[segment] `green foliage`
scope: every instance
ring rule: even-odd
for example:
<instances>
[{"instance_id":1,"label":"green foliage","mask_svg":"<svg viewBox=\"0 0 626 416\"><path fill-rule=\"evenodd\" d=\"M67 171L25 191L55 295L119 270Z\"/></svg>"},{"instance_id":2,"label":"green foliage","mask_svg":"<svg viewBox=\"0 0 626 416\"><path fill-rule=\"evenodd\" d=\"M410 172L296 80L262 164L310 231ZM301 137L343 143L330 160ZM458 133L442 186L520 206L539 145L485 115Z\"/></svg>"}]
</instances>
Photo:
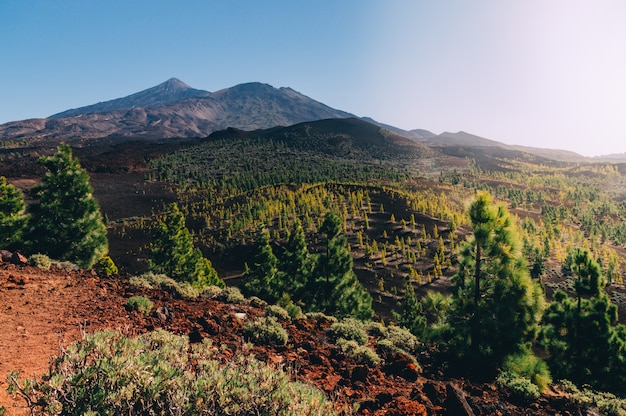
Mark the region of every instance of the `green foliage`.
<instances>
[{"instance_id":1,"label":"green foliage","mask_svg":"<svg viewBox=\"0 0 626 416\"><path fill-rule=\"evenodd\" d=\"M353 359L356 363L374 367L380 364L380 358L372 348L363 345L359 345L359 343L353 340L348 340L341 338L336 341L337 343L346 354L347 357Z\"/></svg>"},{"instance_id":2,"label":"green foliage","mask_svg":"<svg viewBox=\"0 0 626 416\"><path fill-rule=\"evenodd\" d=\"M339 317L354 316L362 320L370 319L373 315L372 300L370 295L359 282L353 270L353 261L345 235L341 234L341 221L338 215L332 212L328 212L320 229L325 236L324 240L326 251L318 256L313 272L313 278L309 280L306 291L311 294L311 299L307 306L307 310L315 310Z\"/></svg>"},{"instance_id":3,"label":"green foliage","mask_svg":"<svg viewBox=\"0 0 626 416\"><path fill-rule=\"evenodd\" d=\"M80 165L79 161L72 156L71 147L62 143L54 155L47 157L42 157L39 161L48 171L42 179L42 183L32 189L37 201L29 206L30 217L25 237L30 253L43 253L55 259L71 261L86 269L91 268L96 261L108 253L108 244L105 227L98 203L93 196L93 189L89 182L89 175Z\"/></svg>"},{"instance_id":4,"label":"green foliage","mask_svg":"<svg viewBox=\"0 0 626 416\"><path fill-rule=\"evenodd\" d=\"M552 379L546 363L541 359L535 356L530 350L527 349L513 355L507 357L504 362L501 370L516 378L524 378L530 380L538 389L540 393L543 393L552 382Z\"/></svg>"},{"instance_id":5,"label":"green foliage","mask_svg":"<svg viewBox=\"0 0 626 416\"><path fill-rule=\"evenodd\" d=\"M541 344L549 354L547 360L553 374L559 378L565 378L579 384L588 384L594 388L621 394L626 393L626 328L617 322L617 307L600 288L603 278L599 274L599 267L588 251L577 250L574 254L573 270L576 274L575 290L576 298L571 297L562 291L555 292L553 301L544 313L541 337Z\"/></svg>"},{"instance_id":6,"label":"green foliage","mask_svg":"<svg viewBox=\"0 0 626 416\"><path fill-rule=\"evenodd\" d=\"M521 250L521 245L513 219L503 205L495 205L490 195L486 193L479 193L469 209L473 235L462 247L458 273L454 277L455 285L448 319L449 347L452 354L462 361L465 368L476 374L492 375L507 356L519 352L523 345L535 338L544 305L543 294L539 285L532 281Z\"/></svg>"},{"instance_id":7,"label":"green foliage","mask_svg":"<svg viewBox=\"0 0 626 416\"><path fill-rule=\"evenodd\" d=\"M286 310L289 316L293 319L297 319L302 315L302 311L300 307L293 302L288 294L284 293L282 297L279 300L277 304Z\"/></svg>"},{"instance_id":8,"label":"green foliage","mask_svg":"<svg viewBox=\"0 0 626 416\"><path fill-rule=\"evenodd\" d=\"M185 225L185 217L179 209L177 203L169 205L169 212L158 222L154 232L149 261L151 271L157 273L163 273L178 281L187 282L198 288L214 285L225 287L223 280L219 278L210 261L204 257L199 249L195 247L191 234Z\"/></svg>"},{"instance_id":9,"label":"green foliage","mask_svg":"<svg viewBox=\"0 0 626 416\"><path fill-rule=\"evenodd\" d=\"M230 362L224 362L214 357L214 348L207 342L190 346L186 336L179 336L159 330L134 338L128 338L114 332L107 331L85 336L84 340L71 345L52 364L48 373L39 379L23 380L14 371L8 376L10 393L26 397L31 413L55 415L82 414L116 415L127 414L205 414L237 416L252 415L336 415L332 405L319 390L304 384L290 381L288 375L250 357L237 356Z\"/></svg>"},{"instance_id":10,"label":"green foliage","mask_svg":"<svg viewBox=\"0 0 626 416\"><path fill-rule=\"evenodd\" d=\"M152 310L154 306L153 302L145 296L133 296L128 299L125 303L125 308L130 311L139 311L145 315L149 315Z\"/></svg>"},{"instance_id":11,"label":"green foliage","mask_svg":"<svg viewBox=\"0 0 626 416\"><path fill-rule=\"evenodd\" d=\"M580 389L574 384L568 380L560 380L558 384L558 389L571 396L572 401L577 404L586 408L597 407L601 414L609 416L626 416L626 399L619 397L617 397L613 394L605 392L598 392L587 387Z\"/></svg>"},{"instance_id":12,"label":"green foliage","mask_svg":"<svg viewBox=\"0 0 626 416\"><path fill-rule=\"evenodd\" d=\"M107 277L118 274L119 270L110 256L104 256L95 264L94 269L99 275Z\"/></svg>"},{"instance_id":13,"label":"green foliage","mask_svg":"<svg viewBox=\"0 0 626 416\"><path fill-rule=\"evenodd\" d=\"M258 251L255 258L253 266L244 273L245 282L243 286L243 290L246 295L255 295L265 300L270 303L274 303L279 300L285 289L284 284L284 273L278 269L278 259L274 254L270 242L270 236L268 230L263 230L258 241Z\"/></svg>"},{"instance_id":14,"label":"green foliage","mask_svg":"<svg viewBox=\"0 0 626 416\"><path fill-rule=\"evenodd\" d=\"M22 236L27 219L25 212L25 203L23 193L12 185L7 183L6 177L0 177L0 248L5 249L12 249L22 242Z\"/></svg>"},{"instance_id":15,"label":"green foliage","mask_svg":"<svg viewBox=\"0 0 626 416\"><path fill-rule=\"evenodd\" d=\"M278 305L271 305L267 306L264 313L266 317L273 317L280 321L288 321L292 320L288 312L282 307Z\"/></svg>"},{"instance_id":16,"label":"green foliage","mask_svg":"<svg viewBox=\"0 0 626 416\"><path fill-rule=\"evenodd\" d=\"M261 232L254 264L244 273L245 281L243 288L246 295L255 295L271 303L279 301L285 295L298 303L302 303L306 311L319 311L340 317L353 315L361 319L369 319L373 314L371 297L358 280L353 270L353 262L346 237L341 234L341 221L335 213L328 212L320 230L324 235L325 252L313 256L309 255L301 226L297 222L288 243L284 262L279 262L271 247L269 231L265 230ZM293 313L298 312L292 305Z\"/></svg>"},{"instance_id":17,"label":"green foliage","mask_svg":"<svg viewBox=\"0 0 626 416\"><path fill-rule=\"evenodd\" d=\"M246 299L244 295L240 291L237 287L225 287L215 298L218 300L226 303L235 304L240 304L244 303Z\"/></svg>"},{"instance_id":18,"label":"green foliage","mask_svg":"<svg viewBox=\"0 0 626 416\"><path fill-rule=\"evenodd\" d=\"M526 377L517 376L503 370L498 376L495 383L501 388L508 390L515 399L525 402L532 402L539 398L541 394L539 387Z\"/></svg>"},{"instance_id":19,"label":"green foliage","mask_svg":"<svg viewBox=\"0 0 626 416\"><path fill-rule=\"evenodd\" d=\"M40 268L40 269L49 270L52 264L51 260L47 255L38 253L36 254L32 254L28 259L30 265L33 266Z\"/></svg>"},{"instance_id":20,"label":"green foliage","mask_svg":"<svg viewBox=\"0 0 626 416\"><path fill-rule=\"evenodd\" d=\"M244 335L246 339L258 345L286 345L288 339L288 335L286 331L274 316L270 316L268 317L262 317L255 320L246 322L243 329Z\"/></svg>"},{"instance_id":21,"label":"green foliage","mask_svg":"<svg viewBox=\"0 0 626 416\"><path fill-rule=\"evenodd\" d=\"M134 276L129 279L129 283L133 286L147 288L147 289L158 288L166 291L179 298L196 298L201 293L187 282L178 282L168 276L161 274L156 274L149 272L138 276Z\"/></svg>"},{"instance_id":22,"label":"green foliage","mask_svg":"<svg viewBox=\"0 0 626 416\"><path fill-rule=\"evenodd\" d=\"M333 340L343 339L356 342L361 345L367 344L368 337L364 323L354 318L345 318L340 321L331 325L327 332Z\"/></svg>"}]
</instances>

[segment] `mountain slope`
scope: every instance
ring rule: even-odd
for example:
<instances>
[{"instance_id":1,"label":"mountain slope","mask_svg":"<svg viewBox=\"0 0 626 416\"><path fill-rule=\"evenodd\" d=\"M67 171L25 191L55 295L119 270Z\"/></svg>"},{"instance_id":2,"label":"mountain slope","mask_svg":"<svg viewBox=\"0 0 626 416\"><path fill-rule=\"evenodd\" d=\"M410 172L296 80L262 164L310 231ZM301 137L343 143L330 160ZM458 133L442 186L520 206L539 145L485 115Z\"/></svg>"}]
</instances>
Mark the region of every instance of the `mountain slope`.
<instances>
[{"instance_id":1,"label":"mountain slope","mask_svg":"<svg viewBox=\"0 0 626 416\"><path fill-rule=\"evenodd\" d=\"M331 108L289 88L275 88L267 84L255 83L242 84L212 93L194 89L174 78L155 87L126 97L56 114L47 119L33 119L7 123L0 126L0 138L9 139L36 138L81 139L101 138L109 136L162 138L181 137L204 137L215 131L231 127L245 130L264 129L279 125L286 126L302 122L331 118L353 117L352 114Z\"/></svg>"},{"instance_id":2,"label":"mountain slope","mask_svg":"<svg viewBox=\"0 0 626 416\"><path fill-rule=\"evenodd\" d=\"M210 95L209 91L198 90L193 88L176 78L172 78L156 86L125 97L74 109L67 110L50 116L49 118L60 118L69 117L86 114L103 113L118 110L127 110L139 107L143 108L156 107L177 102L187 98L194 98L205 97Z\"/></svg>"}]
</instances>

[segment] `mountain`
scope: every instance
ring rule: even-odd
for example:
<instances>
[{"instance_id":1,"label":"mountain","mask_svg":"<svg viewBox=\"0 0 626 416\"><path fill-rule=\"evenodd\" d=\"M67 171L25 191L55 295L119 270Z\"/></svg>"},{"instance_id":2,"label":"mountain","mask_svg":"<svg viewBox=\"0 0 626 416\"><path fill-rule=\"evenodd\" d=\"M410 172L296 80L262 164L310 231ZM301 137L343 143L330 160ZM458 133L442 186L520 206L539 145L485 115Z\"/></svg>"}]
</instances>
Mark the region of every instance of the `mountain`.
<instances>
[{"instance_id":1,"label":"mountain","mask_svg":"<svg viewBox=\"0 0 626 416\"><path fill-rule=\"evenodd\" d=\"M50 116L49 118L63 118L87 114L102 113L118 110L127 110L140 107L145 108L157 107L177 102L189 98L196 98L205 97L211 94L207 91L194 89L177 78L172 78L156 86L134 94L125 97L74 109L67 110Z\"/></svg>"},{"instance_id":2,"label":"mountain","mask_svg":"<svg viewBox=\"0 0 626 416\"><path fill-rule=\"evenodd\" d=\"M110 136L156 138L191 137L205 137L213 132L231 127L244 130L264 129L276 126L286 126L308 121L332 118L355 117L352 114L332 108L299 93L290 88L275 88L267 84L257 83L246 83L212 93L192 88L178 79L173 78L157 86L125 97L59 113L45 119L34 119L12 122L0 125L0 139L46 138L67 139L90 139Z\"/></svg>"},{"instance_id":3,"label":"mountain","mask_svg":"<svg viewBox=\"0 0 626 416\"><path fill-rule=\"evenodd\" d=\"M592 160L572 151L556 149L548 149L506 144L493 140L485 138L462 131L454 133L446 132L436 135L424 130L412 130L411 133L418 134L422 136L416 140L430 146L445 148L456 148L454 152L458 153L461 148L470 148L474 149L470 153L474 152L478 149L488 153L507 151L511 152L508 156L512 158L519 158L519 152L528 154L548 160L554 160L564 162L584 163ZM508 154L502 154L503 158Z\"/></svg>"}]
</instances>

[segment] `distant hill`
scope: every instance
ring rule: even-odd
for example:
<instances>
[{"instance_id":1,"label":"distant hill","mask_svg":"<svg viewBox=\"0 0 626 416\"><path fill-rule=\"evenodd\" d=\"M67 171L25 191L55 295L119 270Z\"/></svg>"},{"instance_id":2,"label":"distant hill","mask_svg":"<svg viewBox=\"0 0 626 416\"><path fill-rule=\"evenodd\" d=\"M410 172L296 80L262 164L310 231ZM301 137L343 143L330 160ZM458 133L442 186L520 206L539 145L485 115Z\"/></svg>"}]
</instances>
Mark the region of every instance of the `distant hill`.
<instances>
[{"instance_id":1,"label":"distant hill","mask_svg":"<svg viewBox=\"0 0 626 416\"><path fill-rule=\"evenodd\" d=\"M335 119L337 118L301 123L286 127L278 127L266 130L246 131L231 128L213 133L207 140L230 138L234 139L253 138L260 138L282 142L299 150L319 152L338 157L357 160L408 160L415 161L425 158L431 158L439 154L427 146L396 133L360 119L356 118Z\"/></svg>"},{"instance_id":2,"label":"distant hill","mask_svg":"<svg viewBox=\"0 0 626 416\"><path fill-rule=\"evenodd\" d=\"M438 147L473 148L483 148L484 152L490 149L489 153L493 153L493 150L497 148L504 150L511 151L508 157L515 158L520 158L519 152L530 154L548 160L554 160L564 162L570 162L579 163L592 161L592 159L583 156L571 151L555 149L547 149L515 145L510 145L471 134L463 131L460 131L455 133L445 132L438 135L425 136L417 140L428 145ZM506 157L507 153L502 153L501 156Z\"/></svg>"}]
</instances>

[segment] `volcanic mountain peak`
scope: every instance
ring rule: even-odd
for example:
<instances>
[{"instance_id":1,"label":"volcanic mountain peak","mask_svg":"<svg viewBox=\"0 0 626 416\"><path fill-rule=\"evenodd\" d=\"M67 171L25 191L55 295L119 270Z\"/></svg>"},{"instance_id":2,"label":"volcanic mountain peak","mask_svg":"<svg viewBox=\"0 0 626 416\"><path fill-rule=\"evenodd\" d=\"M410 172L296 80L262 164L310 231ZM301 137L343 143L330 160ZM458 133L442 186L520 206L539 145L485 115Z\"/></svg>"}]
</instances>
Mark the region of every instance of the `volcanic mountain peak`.
<instances>
[{"instance_id":1,"label":"volcanic mountain peak","mask_svg":"<svg viewBox=\"0 0 626 416\"><path fill-rule=\"evenodd\" d=\"M142 108L157 107L177 102L189 98L196 98L205 97L211 94L207 91L194 89L177 78L171 78L166 81L153 87L125 97L99 103L75 109L71 109L51 116L48 118L61 118L87 114L101 113L119 110L123 111L138 107Z\"/></svg>"}]
</instances>

